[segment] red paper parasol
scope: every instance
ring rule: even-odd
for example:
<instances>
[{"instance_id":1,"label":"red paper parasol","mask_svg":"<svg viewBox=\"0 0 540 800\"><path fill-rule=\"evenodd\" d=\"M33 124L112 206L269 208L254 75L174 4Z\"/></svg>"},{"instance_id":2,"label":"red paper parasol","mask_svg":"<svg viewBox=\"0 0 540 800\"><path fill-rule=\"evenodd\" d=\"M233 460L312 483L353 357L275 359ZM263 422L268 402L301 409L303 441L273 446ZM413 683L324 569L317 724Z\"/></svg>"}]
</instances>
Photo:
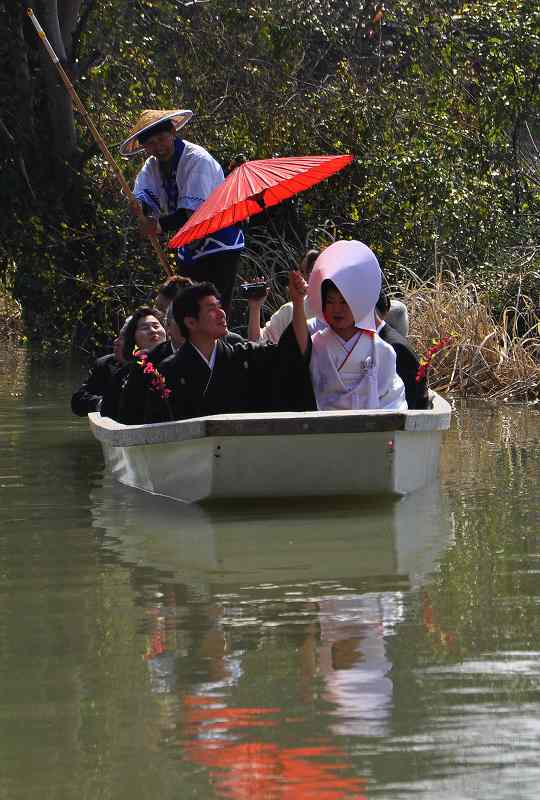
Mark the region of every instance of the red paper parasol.
<instances>
[{"instance_id":1,"label":"red paper parasol","mask_svg":"<svg viewBox=\"0 0 540 800\"><path fill-rule=\"evenodd\" d=\"M169 242L170 247L177 248L262 212L265 208L273 206L318 183L345 167L353 161L353 155L287 157L246 162L233 170L222 184L217 187L207 199L190 217Z\"/></svg>"}]
</instances>

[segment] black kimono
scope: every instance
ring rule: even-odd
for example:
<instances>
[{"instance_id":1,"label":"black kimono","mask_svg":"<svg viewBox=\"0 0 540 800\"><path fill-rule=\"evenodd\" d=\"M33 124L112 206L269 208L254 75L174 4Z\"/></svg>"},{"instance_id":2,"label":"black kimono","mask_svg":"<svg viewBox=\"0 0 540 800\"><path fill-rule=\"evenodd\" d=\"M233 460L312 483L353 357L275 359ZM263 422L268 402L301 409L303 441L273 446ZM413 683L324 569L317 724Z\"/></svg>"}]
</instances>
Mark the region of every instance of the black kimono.
<instances>
[{"instance_id":1,"label":"black kimono","mask_svg":"<svg viewBox=\"0 0 540 800\"><path fill-rule=\"evenodd\" d=\"M151 375L144 372L144 366L138 363L137 358L129 362L127 370L120 380L116 382L113 392L115 396L111 399L115 402L108 407L108 416L126 424L141 424L145 421L147 400L146 393L154 391L150 387ZM171 342L167 340L154 348L147 353L148 360L158 372L161 362L174 354Z\"/></svg>"},{"instance_id":2,"label":"black kimono","mask_svg":"<svg viewBox=\"0 0 540 800\"><path fill-rule=\"evenodd\" d=\"M106 393L109 391L115 380L115 376L122 370L122 365L117 362L112 354L98 358L90 370L86 380L72 396L71 401L71 408L73 413L79 416L84 416L90 413L98 410Z\"/></svg>"},{"instance_id":3,"label":"black kimono","mask_svg":"<svg viewBox=\"0 0 540 800\"><path fill-rule=\"evenodd\" d=\"M305 355L300 354L291 325L281 338L279 345L242 342L231 345L220 339L216 345L216 355L213 370L188 341L175 355L161 362L160 370L172 395L165 401L157 392L148 391L145 395L145 422L159 422L171 419L185 419L217 414L272 411L303 410L304 398L309 395L311 383L309 373L310 343ZM136 398L125 398L129 402L138 402Z\"/></svg>"},{"instance_id":4,"label":"black kimono","mask_svg":"<svg viewBox=\"0 0 540 800\"><path fill-rule=\"evenodd\" d=\"M404 337L389 324L385 323L378 333L379 337L392 346L396 354L396 369L397 373L404 383L407 404L409 409L426 409L430 407L430 403L426 378L422 378L418 383L416 377L420 365L419 358L407 339Z\"/></svg>"}]
</instances>

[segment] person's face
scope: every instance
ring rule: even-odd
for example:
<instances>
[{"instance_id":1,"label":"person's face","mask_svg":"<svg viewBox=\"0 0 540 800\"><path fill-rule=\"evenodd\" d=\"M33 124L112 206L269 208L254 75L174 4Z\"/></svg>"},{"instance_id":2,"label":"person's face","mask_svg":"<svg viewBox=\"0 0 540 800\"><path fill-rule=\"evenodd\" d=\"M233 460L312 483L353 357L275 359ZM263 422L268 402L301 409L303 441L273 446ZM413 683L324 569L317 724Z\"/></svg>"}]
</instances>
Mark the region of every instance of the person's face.
<instances>
[{"instance_id":1,"label":"person's face","mask_svg":"<svg viewBox=\"0 0 540 800\"><path fill-rule=\"evenodd\" d=\"M355 321L349 306L344 298L337 288L328 290L323 310L325 318L328 323L336 332L345 331L354 327Z\"/></svg>"},{"instance_id":2,"label":"person's face","mask_svg":"<svg viewBox=\"0 0 540 800\"><path fill-rule=\"evenodd\" d=\"M138 320L134 338L137 347L143 350L149 350L161 343L165 341L166 337L165 331L160 321L154 315L149 315Z\"/></svg>"},{"instance_id":3,"label":"person's face","mask_svg":"<svg viewBox=\"0 0 540 800\"><path fill-rule=\"evenodd\" d=\"M118 334L120 335L114 339L113 344L113 354L115 361L121 364L125 361L123 352L124 342L124 338L122 334Z\"/></svg>"},{"instance_id":4,"label":"person's face","mask_svg":"<svg viewBox=\"0 0 540 800\"><path fill-rule=\"evenodd\" d=\"M189 330L191 335L195 334L210 337L216 339L228 333L226 315L221 305L221 301L212 294L203 298L199 302L199 314L198 319L191 317L185 317L185 323Z\"/></svg>"},{"instance_id":5,"label":"person's face","mask_svg":"<svg viewBox=\"0 0 540 800\"><path fill-rule=\"evenodd\" d=\"M146 152L150 156L154 156L161 161L166 161L173 157L175 134L170 131L161 131L154 134L147 139L143 146Z\"/></svg>"}]
</instances>

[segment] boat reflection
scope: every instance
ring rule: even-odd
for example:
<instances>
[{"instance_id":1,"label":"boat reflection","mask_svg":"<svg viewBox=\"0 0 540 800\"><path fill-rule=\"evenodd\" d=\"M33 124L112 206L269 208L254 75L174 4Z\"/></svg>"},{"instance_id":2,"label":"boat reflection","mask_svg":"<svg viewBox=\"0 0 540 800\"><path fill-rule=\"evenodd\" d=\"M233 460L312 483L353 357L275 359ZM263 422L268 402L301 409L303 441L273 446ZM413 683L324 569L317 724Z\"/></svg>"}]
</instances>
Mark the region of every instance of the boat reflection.
<instances>
[{"instance_id":1,"label":"boat reflection","mask_svg":"<svg viewBox=\"0 0 540 800\"><path fill-rule=\"evenodd\" d=\"M174 744L175 755L209 771L215 796L244 800L306 798L313 800L340 800L367 797L367 781L355 764L342 737L384 737L393 717L393 686L387 644L403 617L403 593L420 585L448 544L451 524L435 485L391 504L337 502L228 505L208 509L144 495L116 484L106 484L92 492L93 525L107 532L102 546L138 574L146 622L146 659L151 689L163 708L162 723L168 745Z\"/></svg>"},{"instance_id":2,"label":"boat reflection","mask_svg":"<svg viewBox=\"0 0 540 800\"><path fill-rule=\"evenodd\" d=\"M442 503L437 482L397 501L370 501L354 504L349 500L291 501L223 504L219 506L184 505L168 499L141 493L107 480L102 486L91 491L93 526L105 529L108 535L106 546L117 553L123 561L164 570L189 583L196 579L217 586L245 583L357 579L384 575L403 578L405 588L414 587L433 569L438 557L447 546L450 533L450 521Z\"/></svg>"}]
</instances>

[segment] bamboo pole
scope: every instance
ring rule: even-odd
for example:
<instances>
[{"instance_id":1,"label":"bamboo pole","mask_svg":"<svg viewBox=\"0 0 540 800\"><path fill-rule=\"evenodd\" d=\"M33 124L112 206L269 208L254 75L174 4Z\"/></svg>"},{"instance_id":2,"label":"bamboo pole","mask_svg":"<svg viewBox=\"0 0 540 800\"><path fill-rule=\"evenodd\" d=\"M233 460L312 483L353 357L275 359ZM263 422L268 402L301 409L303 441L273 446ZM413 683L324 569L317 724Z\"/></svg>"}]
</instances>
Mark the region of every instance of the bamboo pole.
<instances>
[{"instance_id":1,"label":"bamboo pole","mask_svg":"<svg viewBox=\"0 0 540 800\"><path fill-rule=\"evenodd\" d=\"M47 37L31 8L27 8L27 13L37 32L48 54L55 66L67 90L75 105L85 120L95 140L116 177L134 215L141 221L144 217L142 209L133 194L123 174L89 115L82 101L77 93ZM172 275L173 271L162 249L157 236L148 236L152 246L162 266L168 275Z\"/></svg>"}]
</instances>

